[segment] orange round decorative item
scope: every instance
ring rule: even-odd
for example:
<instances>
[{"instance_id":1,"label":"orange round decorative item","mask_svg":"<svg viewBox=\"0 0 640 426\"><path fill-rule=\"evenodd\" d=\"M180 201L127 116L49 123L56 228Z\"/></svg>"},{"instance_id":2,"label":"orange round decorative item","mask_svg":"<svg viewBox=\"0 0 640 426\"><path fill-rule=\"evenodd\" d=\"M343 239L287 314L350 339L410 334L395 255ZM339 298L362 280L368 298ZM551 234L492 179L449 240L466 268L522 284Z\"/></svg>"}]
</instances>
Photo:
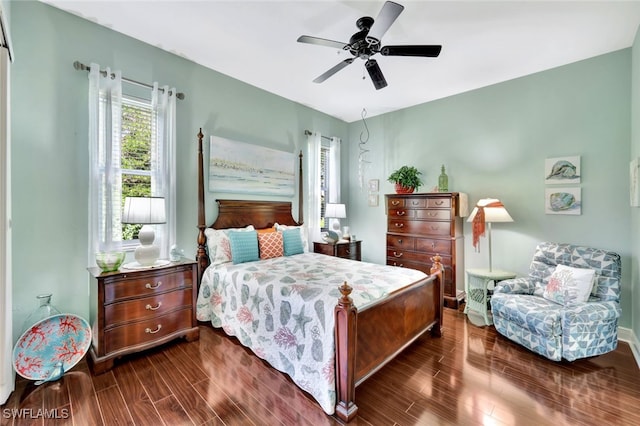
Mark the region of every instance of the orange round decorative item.
<instances>
[{"instance_id":1,"label":"orange round decorative item","mask_svg":"<svg viewBox=\"0 0 640 426\"><path fill-rule=\"evenodd\" d=\"M395 192L398 194L409 194L414 192L414 188L412 187L405 187L398 183L396 183L395 186Z\"/></svg>"}]
</instances>

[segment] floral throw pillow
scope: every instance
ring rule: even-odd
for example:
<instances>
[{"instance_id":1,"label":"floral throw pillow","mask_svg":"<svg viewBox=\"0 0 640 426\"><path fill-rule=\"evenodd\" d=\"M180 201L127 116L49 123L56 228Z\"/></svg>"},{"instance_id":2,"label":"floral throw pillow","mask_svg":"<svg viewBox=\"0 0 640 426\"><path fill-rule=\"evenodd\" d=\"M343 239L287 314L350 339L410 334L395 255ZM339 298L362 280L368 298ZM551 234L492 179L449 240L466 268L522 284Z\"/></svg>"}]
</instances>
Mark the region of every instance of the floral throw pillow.
<instances>
[{"instance_id":1,"label":"floral throw pillow","mask_svg":"<svg viewBox=\"0 0 640 426\"><path fill-rule=\"evenodd\" d=\"M547 285L543 293L543 297L554 302L567 306L570 306L587 302L594 284L595 276L595 271L591 269L580 268L576 268L564 265L557 265L549 280Z\"/></svg>"}]
</instances>

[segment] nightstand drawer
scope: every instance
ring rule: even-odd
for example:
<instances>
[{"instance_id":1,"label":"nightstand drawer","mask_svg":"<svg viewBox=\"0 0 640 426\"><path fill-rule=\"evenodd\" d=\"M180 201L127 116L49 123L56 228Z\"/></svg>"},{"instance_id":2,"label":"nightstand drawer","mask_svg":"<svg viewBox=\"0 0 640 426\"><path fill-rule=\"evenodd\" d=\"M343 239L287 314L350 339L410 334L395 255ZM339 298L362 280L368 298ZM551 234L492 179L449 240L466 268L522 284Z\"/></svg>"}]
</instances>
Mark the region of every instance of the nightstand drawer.
<instances>
[{"instance_id":1,"label":"nightstand drawer","mask_svg":"<svg viewBox=\"0 0 640 426\"><path fill-rule=\"evenodd\" d=\"M105 336L106 352L108 353L142 344L149 343L180 330L189 329L192 325L192 310L190 308L176 311L144 321L129 324L117 327L104 331Z\"/></svg>"},{"instance_id":2,"label":"nightstand drawer","mask_svg":"<svg viewBox=\"0 0 640 426\"><path fill-rule=\"evenodd\" d=\"M148 297L110 304L105 306L105 328L110 328L130 321L139 320L151 317L159 316L181 307L185 307L190 308L192 304L192 289L188 288L183 290L178 290L168 293L160 294Z\"/></svg>"},{"instance_id":3,"label":"nightstand drawer","mask_svg":"<svg viewBox=\"0 0 640 426\"><path fill-rule=\"evenodd\" d=\"M143 296L143 297L165 292L182 287L192 287L192 271L190 267L182 267L178 268L165 269L156 273L136 276L130 279L126 273L122 274L122 279L117 280L105 283L105 303L110 303L122 299Z\"/></svg>"},{"instance_id":4,"label":"nightstand drawer","mask_svg":"<svg viewBox=\"0 0 640 426\"><path fill-rule=\"evenodd\" d=\"M359 255L356 243L342 244L337 244L337 257L358 260L358 255Z\"/></svg>"}]
</instances>

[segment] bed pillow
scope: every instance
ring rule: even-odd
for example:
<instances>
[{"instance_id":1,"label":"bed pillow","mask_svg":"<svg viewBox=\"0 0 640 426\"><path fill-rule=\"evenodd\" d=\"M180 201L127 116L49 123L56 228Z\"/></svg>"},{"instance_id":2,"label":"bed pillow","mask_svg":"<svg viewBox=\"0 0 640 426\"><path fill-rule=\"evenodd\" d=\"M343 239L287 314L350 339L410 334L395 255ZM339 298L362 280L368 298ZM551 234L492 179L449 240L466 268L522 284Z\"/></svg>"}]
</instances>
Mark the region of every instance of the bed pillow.
<instances>
[{"instance_id":1,"label":"bed pillow","mask_svg":"<svg viewBox=\"0 0 640 426\"><path fill-rule=\"evenodd\" d=\"M259 247L260 259L266 259L279 257L283 256L284 252L283 243L283 235L278 232L272 232L260 233L258 230L258 241Z\"/></svg>"},{"instance_id":2,"label":"bed pillow","mask_svg":"<svg viewBox=\"0 0 640 426\"><path fill-rule=\"evenodd\" d=\"M247 262L260 260L258 242L258 234L254 229L252 231L229 231L229 237L232 255L232 260L233 264L237 264Z\"/></svg>"},{"instance_id":3,"label":"bed pillow","mask_svg":"<svg viewBox=\"0 0 640 426\"><path fill-rule=\"evenodd\" d=\"M249 231L254 230L254 226L250 225L244 228L215 229L211 228L206 228L204 232L207 239L207 247L211 265L214 266L233 261L232 260L232 253L228 233L232 231Z\"/></svg>"},{"instance_id":4,"label":"bed pillow","mask_svg":"<svg viewBox=\"0 0 640 426\"><path fill-rule=\"evenodd\" d=\"M300 233L302 241L303 250L305 253L309 251L309 247L307 233L306 225L293 226L291 225L281 225L277 223L273 226L277 231L281 232L288 229L300 229Z\"/></svg>"},{"instance_id":5,"label":"bed pillow","mask_svg":"<svg viewBox=\"0 0 640 426\"><path fill-rule=\"evenodd\" d=\"M580 268L576 268L564 265L557 265L549 280L547 285L543 293L543 297L547 299L566 306L570 306L587 302L593 288L595 276L595 271L591 269Z\"/></svg>"},{"instance_id":6,"label":"bed pillow","mask_svg":"<svg viewBox=\"0 0 640 426\"><path fill-rule=\"evenodd\" d=\"M268 233L272 233L276 232L275 225L274 227L266 228L257 229L258 234Z\"/></svg>"},{"instance_id":7,"label":"bed pillow","mask_svg":"<svg viewBox=\"0 0 640 426\"><path fill-rule=\"evenodd\" d=\"M304 253L303 244L301 236L301 230L297 227L290 229L286 229L282 231L284 250L284 255L287 256Z\"/></svg>"}]
</instances>

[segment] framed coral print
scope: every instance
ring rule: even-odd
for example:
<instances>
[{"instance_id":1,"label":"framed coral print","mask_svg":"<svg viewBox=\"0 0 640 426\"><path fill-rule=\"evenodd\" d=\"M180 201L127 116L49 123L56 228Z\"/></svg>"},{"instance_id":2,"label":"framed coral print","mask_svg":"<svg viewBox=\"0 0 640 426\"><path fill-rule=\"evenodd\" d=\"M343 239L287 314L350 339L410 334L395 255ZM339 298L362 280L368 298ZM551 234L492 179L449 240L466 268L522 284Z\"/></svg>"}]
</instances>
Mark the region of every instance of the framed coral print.
<instances>
[{"instance_id":1,"label":"framed coral print","mask_svg":"<svg viewBox=\"0 0 640 426\"><path fill-rule=\"evenodd\" d=\"M575 215L581 215L581 187L565 187L561 188L555 187L553 188L546 188L545 193L545 213L548 214Z\"/></svg>"},{"instance_id":2,"label":"framed coral print","mask_svg":"<svg viewBox=\"0 0 640 426\"><path fill-rule=\"evenodd\" d=\"M369 194L368 197L368 205L371 207L377 207L379 202L379 198L378 194Z\"/></svg>"},{"instance_id":3,"label":"framed coral print","mask_svg":"<svg viewBox=\"0 0 640 426\"><path fill-rule=\"evenodd\" d=\"M580 160L580 156L570 156L564 157L549 158L545 160L545 184L571 184L580 183L581 173Z\"/></svg>"},{"instance_id":4,"label":"framed coral print","mask_svg":"<svg viewBox=\"0 0 640 426\"><path fill-rule=\"evenodd\" d=\"M379 190L379 180L377 179L370 179L368 183L369 183L369 191L372 192L378 192Z\"/></svg>"}]
</instances>

